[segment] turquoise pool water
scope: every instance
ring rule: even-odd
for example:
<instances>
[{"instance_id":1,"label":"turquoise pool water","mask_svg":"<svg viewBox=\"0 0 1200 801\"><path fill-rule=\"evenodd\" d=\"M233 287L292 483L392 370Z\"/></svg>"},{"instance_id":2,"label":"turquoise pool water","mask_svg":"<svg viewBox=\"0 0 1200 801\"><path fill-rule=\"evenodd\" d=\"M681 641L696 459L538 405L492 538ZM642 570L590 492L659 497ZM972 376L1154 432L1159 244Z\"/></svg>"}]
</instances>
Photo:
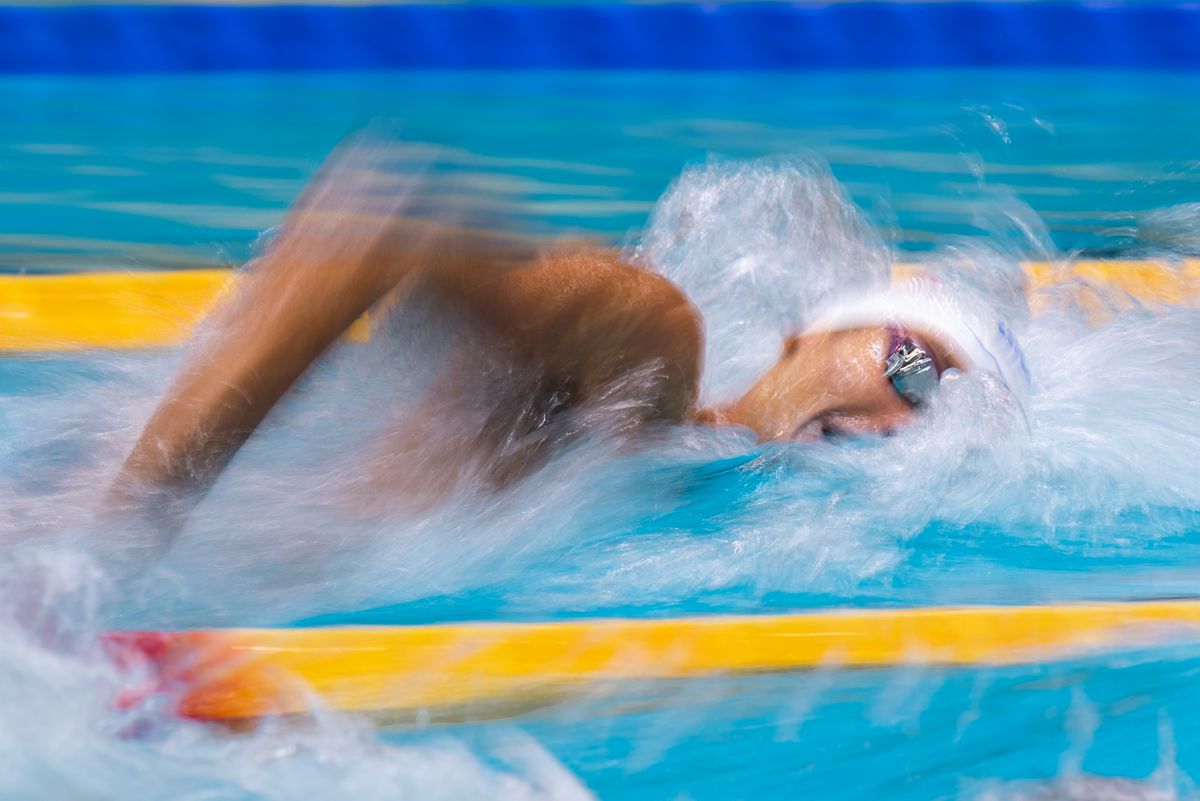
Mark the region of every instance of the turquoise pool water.
<instances>
[{"instance_id":1,"label":"turquoise pool water","mask_svg":"<svg viewBox=\"0 0 1200 801\"><path fill-rule=\"evenodd\" d=\"M1199 75L1147 72L1043 72L954 70L784 73L753 75L673 73L399 73L145 77L2 77L0 91L7 118L0 140L5 182L0 266L9 271L115 266L140 268L242 261L257 234L275 221L330 148L349 131L379 118L396 124L407 138L455 146L476 170L504 170L539 217L560 226L622 237L643 225L655 201L683 167L715 153L737 158L798 152L819 154L892 242L902 249L929 249L953 234L1026 239L1006 217L1014 206L1030 206L1056 248L1110 253L1144 245L1179 244L1178 222L1163 210L1200 196L1196 155Z\"/></svg>"},{"instance_id":2,"label":"turquoise pool water","mask_svg":"<svg viewBox=\"0 0 1200 801\"><path fill-rule=\"evenodd\" d=\"M390 337L333 352L238 457L166 557L139 577L118 577L80 555L80 539L99 552L128 533L93 522L91 507L178 364L179 352L10 357L0 361L0 529L7 538L0 623L0 796L239 798L796 798L1188 798L1196 765L1196 648L1191 640L1025 668L819 672L630 688L493 723L378 731L333 713L304 731L278 726L232 739L151 711L149 728L108 707L115 679L88 643L99 628L439 621L774 611L832 607L1193 596L1200 512L1195 395L1200 319L1194 312L1129 312L1095 328L1072 306L1032 320L1010 294L1018 259L1198 252L1200 77L1153 73L831 72L777 75L542 73L0 79L0 103L12 113L0 136L0 266L7 271L180 268L241 263L342 135L365 124L447 147L445 156L552 229L598 236L639 251L689 292L707 318L706 400L728 397L764 364L804 308L898 259L968 262L973 280L1009 311L1029 356L1036 392L1022 413L980 378L957 381L917 427L884 441L762 449L739 433L679 429L632 454L599 437L583 443L513 490L423 515L357 519L339 501L381 419L413 396L437 355L437 334L413 308L398 313ZM686 237L676 237L679 209L699 210ZM1101 784L1088 774L1137 780L1140 784Z\"/></svg>"}]
</instances>

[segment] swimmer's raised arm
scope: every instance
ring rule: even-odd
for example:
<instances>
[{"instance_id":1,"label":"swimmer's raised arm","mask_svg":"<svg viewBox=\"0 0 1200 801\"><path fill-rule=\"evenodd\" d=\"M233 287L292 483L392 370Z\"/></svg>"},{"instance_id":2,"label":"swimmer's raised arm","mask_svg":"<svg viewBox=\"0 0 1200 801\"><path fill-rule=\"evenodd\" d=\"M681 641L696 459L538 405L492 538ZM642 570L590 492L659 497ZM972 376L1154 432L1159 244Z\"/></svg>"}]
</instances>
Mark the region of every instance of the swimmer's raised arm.
<instances>
[{"instance_id":1,"label":"swimmer's raised arm","mask_svg":"<svg viewBox=\"0 0 1200 801\"><path fill-rule=\"evenodd\" d=\"M701 334L698 316L683 294L666 279L625 263L615 252L593 247L559 248L537 256L528 239L460 227L425 183L414 198L400 191L376 197L367 193L380 176L327 167L286 218L274 242L238 281L235 290L209 317L186 362L130 452L109 495L109 508L134 510L170 531L302 373L358 316L389 293L420 281L480 321L541 386L568 388L568 403L574 407L626 376L646 368L654 374L642 417L677 421L684 418L696 396Z\"/></svg>"},{"instance_id":2,"label":"swimmer's raised arm","mask_svg":"<svg viewBox=\"0 0 1200 801\"><path fill-rule=\"evenodd\" d=\"M387 196L370 196L359 189L365 176L348 168L344 160L326 167L287 216L271 246L239 278L232 293L210 315L183 366L127 458L109 496L109 508L157 506L183 512L212 482L273 406L310 365L360 315L420 268L461 267L477 244L470 234L454 230L447 222L404 216L414 198L395 186Z\"/></svg>"}]
</instances>

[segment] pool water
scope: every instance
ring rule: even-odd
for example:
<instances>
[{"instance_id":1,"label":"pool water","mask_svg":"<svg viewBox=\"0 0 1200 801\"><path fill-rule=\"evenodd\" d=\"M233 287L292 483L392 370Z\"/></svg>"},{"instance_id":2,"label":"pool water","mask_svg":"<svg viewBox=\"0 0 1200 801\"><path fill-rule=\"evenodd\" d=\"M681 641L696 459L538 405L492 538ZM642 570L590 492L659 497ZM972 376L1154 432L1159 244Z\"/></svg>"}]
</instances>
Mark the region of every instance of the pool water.
<instances>
[{"instance_id":1,"label":"pool water","mask_svg":"<svg viewBox=\"0 0 1200 801\"><path fill-rule=\"evenodd\" d=\"M0 268L19 271L112 266L144 268L242 261L258 233L275 222L328 151L348 132L372 121L386 120L409 139L453 146L477 170L502 170L539 217L563 227L621 237L643 225L655 201L683 166L716 154L739 158L797 152L818 154L891 242L903 249L929 249L952 235L982 235L1053 247L1102 253L1187 243L1170 208L1195 201L1200 180L1196 156L1199 75L1151 72L941 70L737 74L606 72L243 74L228 76L0 77L0 100L7 113L0 149L5 178ZM1012 230L1014 208L1033 208L1042 231Z\"/></svg>"},{"instance_id":2,"label":"pool water","mask_svg":"<svg viewBox=\"0 0 1200 801\"><path fill-rule=\"evenodd\" d=\"M879 278L892 260L919 260L983 293L1006 313L1025 346L1036 390L1023 408L984 376L960 376L913 428L881 441L762 448L737 431L671 430L633 452L600 435L575 445L530 479L497 496L474 493L432 513L361 516L346 508L365 448L419 391L437 360L440 328L411 303L369 345L339 345L251 439L163 559L136 576L109 568L110 549L136 548L136 533L94 520L94 503L179 364L179 351L6 357L0 364L0 531L6 539L0 607L0 797L379 798L1139 798L1189 798L1196 765L1196 644L1189 640L1020 668L836 671L625 687L503 721L387 730L329 712L304 729L279 723L233 738L149 708L117 713L108 703L118 679L98 656L93 637L100 628L372 623L777 611L834 607L1194 596L1200 517L1196 399L1200 314L1129 310L1095 326L1070 303L1033 319L1014 288L1019 259L1088 255L1186 256L1200 251L1199 77L1156 73L954 72L753 75L606 73L287 75L0 79L3 107L0 266L7 271L180 268L241 263L344 134L363 126L444 147L441 157L509 199L521 214L557 232L591 234L637 252L684 288L706 317L705 401L732 397L776 355L784 333L821 301Z\"/></svg>"}]
</instances>

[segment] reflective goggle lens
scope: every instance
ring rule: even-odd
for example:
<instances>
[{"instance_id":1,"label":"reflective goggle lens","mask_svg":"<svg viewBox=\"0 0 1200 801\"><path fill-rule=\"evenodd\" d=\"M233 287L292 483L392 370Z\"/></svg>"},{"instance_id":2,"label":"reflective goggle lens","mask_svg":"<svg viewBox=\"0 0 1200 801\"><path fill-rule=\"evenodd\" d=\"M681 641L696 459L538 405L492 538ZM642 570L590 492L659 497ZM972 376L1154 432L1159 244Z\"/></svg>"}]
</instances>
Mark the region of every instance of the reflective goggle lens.
<instances>
[{"instance_id":1,"label":"reflective goggle lens","mask_svg":"<svg viewBox=\"0 0 1200 801\"><path fill-rule=\"evenodd\" d=\"M893 346L885 364L885 374L898 394L914 406L927 402L938 387L939 373L935 362L930 353L912 338L898 331L893 331Z\"/></svg>"}]
</instances>

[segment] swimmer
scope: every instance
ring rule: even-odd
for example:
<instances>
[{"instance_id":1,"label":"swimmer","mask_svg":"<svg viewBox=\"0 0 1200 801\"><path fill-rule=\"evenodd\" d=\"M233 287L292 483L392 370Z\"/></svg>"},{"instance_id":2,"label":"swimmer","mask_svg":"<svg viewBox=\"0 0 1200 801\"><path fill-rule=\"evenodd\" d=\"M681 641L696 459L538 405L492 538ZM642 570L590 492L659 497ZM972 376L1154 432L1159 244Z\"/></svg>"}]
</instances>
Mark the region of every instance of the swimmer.
<instances>
[{"instance_id":1,"label":"swimmer","mask_svg":"<svg viewBox=\"0 0 1200 801\"><path fill-rule=\"evenodd\" d=\"M890 292L824 310L787 339L776 363L737 400L713 409L697 405L704 329L697 309L672 281L607 249L590 245L538 246L495 225L464 224L430 179L413 181L393 196L374 196L343 153L324 168L287 216L266 252L245 270L234 292L213 312L174 382L138 438L109 495L112 507L154 511L169 528L201 496L277 402L326 349L362 314L419 293L465 323L436 379L402 423L380 438L361 497L405 498L417 509L435 504L472 472L488 485L502 487L536 470L555 449L604 419L619 436L630 438L664 423L743 426L762 442L817 439L825 435L884 435L910 423L930 400L947 370L988 369L1014 390L1027 381L1019 349L1002 324L972 318L949 302Z\"/></svg>"}]
</instances>

